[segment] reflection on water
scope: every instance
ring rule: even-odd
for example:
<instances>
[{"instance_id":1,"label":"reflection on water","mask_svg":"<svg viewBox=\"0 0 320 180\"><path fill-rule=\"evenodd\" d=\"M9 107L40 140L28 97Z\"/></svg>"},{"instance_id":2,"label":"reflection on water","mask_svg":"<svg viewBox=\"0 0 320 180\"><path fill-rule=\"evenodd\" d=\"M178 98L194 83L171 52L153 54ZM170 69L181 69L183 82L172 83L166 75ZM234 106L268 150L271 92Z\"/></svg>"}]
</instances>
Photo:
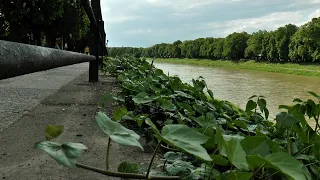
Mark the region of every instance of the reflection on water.
<instances>
[{"instance_id":1,"label":"reflection on water","mask_svg":"<svg viewBox=\"0 0 320 180\"><path fill-rule=\"evenodd\" d=\"M208 67L204 67L188 65L180 65L164 63L155 63L156 67L163 70L166 75L169 71L170 76L177 75L183 82L191 83L191 80L200 76L204 77L208 86L213 92L216 97L223 100L228 100L244 109L248 98L253 95L262 95L266 97L267 102L267 106L270 112L270 116L273 118L278 111L279 113L278 106L282 104L291 105L294 98L300 98L303 100L313 97L306 92L309 91L313 91L320 95L320 78L316 77L312 77L265 72L230 69L225 69Z\"/></svg>"}]
</instances>

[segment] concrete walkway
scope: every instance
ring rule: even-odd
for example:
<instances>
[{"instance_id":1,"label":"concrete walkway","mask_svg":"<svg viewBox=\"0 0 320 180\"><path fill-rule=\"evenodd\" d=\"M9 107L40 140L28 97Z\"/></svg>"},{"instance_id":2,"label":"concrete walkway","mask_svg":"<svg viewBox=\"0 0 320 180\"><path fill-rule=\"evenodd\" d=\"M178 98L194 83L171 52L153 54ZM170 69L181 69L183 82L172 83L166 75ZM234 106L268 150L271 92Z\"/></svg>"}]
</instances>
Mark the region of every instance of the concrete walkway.
<instances>
[{"instance_id":1,"label":"concrete walkway","mask_svg":"<svg viewBox=\"0 0 320 180\"><path fill-rule=\"evenodd\" d=\"M63 86L73 80L80 75L88 71L89 67L89 63L82 63L80 64L72 65L40 72L25 75L3 80L0 80L0 132L7 128L12 124L16 122L22 116L27 114L31 109L37 105L44 99L55 92Z\"/></svg>"},{"instance_id":2,"label":"concrete walkway","mask_svg":"<svg viewBox=\"0 0 320 180\"><path fill-rule=\"evenodd\" d=\"M99 82L95 83L88 83L87 63L71 66L0 81L1 94L0 121L1 128L0 135L0 179L21 180L95 180L105 179L112 180L120 178L107 177L87 170L76 168L72 169L61 166L51 158L44 152L33 148L36 142L45 140L45 129L48 124L64 126L64 132L54 141L62 143L67 142L75 142L82 143L88 147L88 150L79 158L79 162L87 165L105 169L105 156L108 138L100 129L96 123L94 117L98 109L97 103L105 92L113 94L119 91L116 80L113 77L101 76ZM112 142L110 152L110 169L116 171L119 164L124 161L139 163L145 171L152 154L144 152L138 148L130 147L124 147ZM104 110L110 117L115 108L114 104L109 102Z\"/></svg>"}]
</instances>

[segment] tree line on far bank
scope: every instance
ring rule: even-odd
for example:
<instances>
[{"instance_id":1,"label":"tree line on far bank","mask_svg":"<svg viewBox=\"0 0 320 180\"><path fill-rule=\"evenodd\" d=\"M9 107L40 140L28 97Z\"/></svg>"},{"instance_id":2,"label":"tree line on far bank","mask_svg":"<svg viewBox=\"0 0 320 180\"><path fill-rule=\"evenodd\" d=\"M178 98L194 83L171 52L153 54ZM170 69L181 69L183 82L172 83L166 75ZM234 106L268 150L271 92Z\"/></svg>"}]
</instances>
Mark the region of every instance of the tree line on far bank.
<instances>
[{"instance_id":1,"label":"tree line on far bank","mask_svg":"<svg viewBox=\"0 0 320 180\"><path fill-rule=\"evenodd\" d=\"M273 31L260 30L260 31L249 34L246 32L235 32L229 35L225 38L200 38L193 40L187 40L182 42L179 40L171 44L163 43L146 48L122 47L114 47L109 49L109 56L116 56L122 54L131 54L137 57L166 58L186 58L209 59L225 59L229 60L252 59L259 61L277 62L318 63L320 62L320 18L315 18L300 27L298 27L292 24L288 24Z\"/></svg>"}]
</instances>

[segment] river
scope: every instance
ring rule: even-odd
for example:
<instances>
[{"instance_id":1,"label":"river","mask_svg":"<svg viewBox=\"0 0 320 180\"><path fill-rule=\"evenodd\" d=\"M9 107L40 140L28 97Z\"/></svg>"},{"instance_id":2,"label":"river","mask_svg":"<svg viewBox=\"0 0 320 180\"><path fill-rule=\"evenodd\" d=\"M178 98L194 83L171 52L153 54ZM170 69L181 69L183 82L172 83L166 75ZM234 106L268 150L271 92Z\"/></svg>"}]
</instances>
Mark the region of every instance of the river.
<instances>
[{"instance_id":1,"label":"river","mask_svg":"<svg viewBox=\"0 0 320 180\"><path fill-rule=\"evenodd\" d=\"M192 83L191 80L199 77L200 76L204 77L209 89L213 91L215 97L222 100L227 100L244 109L248 99L253 95L264 95L267 102L267 106L270 112L270 116L275 117L276 112L279 112L278 107L280 105L289 105L293 104L293 98L300 98L306 100L313 97L306 91L312 91L320 94L320 77L313 77L274 73L233 69L228 69L187 65L162 63L154 63L155 66L171 76L175 75L179 76L181 80L187 83Z\"/></svg>"}]
</instances>

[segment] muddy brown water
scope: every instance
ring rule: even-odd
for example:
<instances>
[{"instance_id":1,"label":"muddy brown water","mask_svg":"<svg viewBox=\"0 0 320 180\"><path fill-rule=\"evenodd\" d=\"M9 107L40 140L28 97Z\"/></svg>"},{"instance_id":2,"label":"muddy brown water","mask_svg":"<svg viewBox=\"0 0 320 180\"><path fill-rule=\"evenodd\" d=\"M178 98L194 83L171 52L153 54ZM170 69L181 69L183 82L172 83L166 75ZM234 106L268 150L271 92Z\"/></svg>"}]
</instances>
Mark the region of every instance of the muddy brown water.
<instances>
[{"instance_id":1,"label":"muddy brown water","mask_svg":"<svg viewBox=\"0 0 320 180\"><path fill-rule=\"evenodd\" d=\"M161 63L154 63L155 66L171 76L178 75L183 82L192 83L191 80L199 77L200 76L204 77L208 86L213 92L215 97L222 100L227 100L244 109L248 99L253 95L263 95L267 101L267 106L270 112L271 119L275 117L276 113L280 112L278 108L281 105L289 105L293 104L293 98L300 98L303 100L312 99L312 96L306 92L309 91L313 91L320 95L320 77L315 77L303 76L286 74L244 70L234 69L229 69L209 67L202 67L198 66L177 64Z\"/></svg>"}]
</instances>

